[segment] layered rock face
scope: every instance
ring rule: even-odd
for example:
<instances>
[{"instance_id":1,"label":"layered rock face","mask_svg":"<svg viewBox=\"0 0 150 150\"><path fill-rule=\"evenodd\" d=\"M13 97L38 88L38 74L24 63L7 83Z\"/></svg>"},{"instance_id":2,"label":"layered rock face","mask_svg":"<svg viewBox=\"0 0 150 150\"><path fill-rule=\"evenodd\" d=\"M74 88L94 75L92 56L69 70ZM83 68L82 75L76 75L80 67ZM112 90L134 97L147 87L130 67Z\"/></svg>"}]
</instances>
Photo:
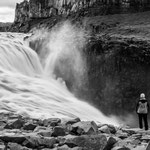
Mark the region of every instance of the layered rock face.
<instances>
[{"instance_id":1,"label":"layered rock face","mask_svg":"<svg viewBox=\"0 0 150 150\"><path fill-rule=\"evenodd\" d=\"M30 0L30 17L32 18L49 17L53 15L68 15L72 12L76 12L81 9L85 8L89 8L88 7L93 5L96 1L97 0L72 0L74 1L70 0L47 0L41 1L43 0Z\"/></svg>"},{"instance_id":2,"label":"layered rock face","mask_svg":"<svg viewBox=\"0 0 150 150\"><path fill-rule=\"evenodd\" d=\"M61 0L30 0L29 2L25 0L25 1L21 3L16 5L16 9L15 22L23 22L31 18L46 18L55 15L68 15L72 12L76 12L81 9L91 7L89 6L95 5L93 4L97 2L97 0Z\"/></svg>"},{"instance_id":3,"label":"layered rock face","mask_svg":"<svg viewBox=\"0 0 150 150\"><path fill-rule=\"evenodd\" d=\"M29 2L26 0L23 1L23 2L19 4L17 2L16 7L15 14L15 18L14 22L26 22L29 18Z\"/></svg>"},{"instance_id":4,"label":"layered rock face","mask_svg":"<svg viewBox=\"0 0 150 150\"><path fill-rule=\"evenodd\" d=\"M146 0L141 1L139 0L133 2L133 1L112 0L29 0L29 2L26 0L24 0L24 2L17 4L16 9L15 22L23 22L32 18L45 18L50 17L54 15L62 15L67 16L73 13L79 12L82 11L82 14L83 16L88 15L93 15L93 16L102 14L106 14L119 13L131 11L141 11L146 10L149 8L150 4L150 2Z\"/></svg>"}]
</instances>

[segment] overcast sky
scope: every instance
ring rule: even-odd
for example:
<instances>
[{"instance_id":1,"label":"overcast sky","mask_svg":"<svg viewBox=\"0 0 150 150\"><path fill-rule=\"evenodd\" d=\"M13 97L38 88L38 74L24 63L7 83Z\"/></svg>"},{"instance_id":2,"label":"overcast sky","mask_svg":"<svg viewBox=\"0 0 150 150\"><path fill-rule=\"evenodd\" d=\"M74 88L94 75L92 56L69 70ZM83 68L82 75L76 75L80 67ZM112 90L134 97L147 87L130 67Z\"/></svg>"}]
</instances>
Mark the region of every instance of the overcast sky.
<instances>
[{"instance_id":1,"label":"overcast sky","mask_svg":"<svg viewBox=\"0 0 150 150\"><path fill-rule=\"evenodd\" d=\"M14 20L15 13L15 9L16 3L19 3L23 1L24 0L0 0L0 22L13 22Z\"/></svg>"}]
</instances>

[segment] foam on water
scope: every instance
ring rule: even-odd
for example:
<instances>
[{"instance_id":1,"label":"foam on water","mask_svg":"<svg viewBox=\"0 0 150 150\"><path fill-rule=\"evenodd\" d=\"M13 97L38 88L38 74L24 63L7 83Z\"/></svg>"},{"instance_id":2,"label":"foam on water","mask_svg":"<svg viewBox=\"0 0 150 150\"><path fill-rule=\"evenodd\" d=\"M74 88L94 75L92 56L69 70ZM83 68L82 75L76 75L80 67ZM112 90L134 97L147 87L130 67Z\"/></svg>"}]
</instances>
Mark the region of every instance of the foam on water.
<instances>
[{"instance_id":1,"label":"foam on water","mask_svg":"<svg viewBox=\"0 0 150 150\"><path fill-rule=\"evenodd\" d=\"M92 120L103 123L107 123L117 125L117 121L112 118L107 117L98 110L89 104L83 101L77 99L73 94L68 91L66 86L57 80L51 77L46 79L43 73L44 71L37 55L35 52L24 44L20 37L24 36L19 34L5 33L1 33L0 46L0 112L12 112L21 114L29 116L35 118L40 118L42 119L51 117L68 118L72 118L79 117L83 120Z\"/></svg>"}]
</instances>

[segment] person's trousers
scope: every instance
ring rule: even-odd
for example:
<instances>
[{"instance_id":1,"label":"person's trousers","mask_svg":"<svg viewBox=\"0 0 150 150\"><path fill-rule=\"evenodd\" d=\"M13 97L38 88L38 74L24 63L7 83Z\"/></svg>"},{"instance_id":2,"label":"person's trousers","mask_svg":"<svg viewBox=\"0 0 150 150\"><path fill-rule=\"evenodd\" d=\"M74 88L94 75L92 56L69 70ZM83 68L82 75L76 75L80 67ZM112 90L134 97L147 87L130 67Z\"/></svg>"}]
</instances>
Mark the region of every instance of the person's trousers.
<instances>
[{"instance_id":1,"label":"person's trousers","mask_svg":"<svg viewBox=\"0 0 150 150\"><path fill-rule=\"evenodd\" d=\"M143 122L144 120L144 124L145 130L148 130L148 123L147 118L147 114L138 114L139 118L139 126L142 130L143 126Z\"/></svg>"}]
</instances>

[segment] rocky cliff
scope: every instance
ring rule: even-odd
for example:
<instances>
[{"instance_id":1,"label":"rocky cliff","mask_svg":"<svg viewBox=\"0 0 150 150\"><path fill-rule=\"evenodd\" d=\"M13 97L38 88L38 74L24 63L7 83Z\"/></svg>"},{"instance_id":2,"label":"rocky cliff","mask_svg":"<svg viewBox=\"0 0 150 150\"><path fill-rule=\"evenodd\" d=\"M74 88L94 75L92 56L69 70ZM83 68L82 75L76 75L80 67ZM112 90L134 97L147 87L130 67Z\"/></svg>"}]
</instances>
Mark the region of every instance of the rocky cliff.
<instances>
[{"instance_id":1,"label":"rocky cliff","mask_svg":"<svg viewBox=\"0 0 150 150\"><path fill-rule=\"evenodd\" d=\"M141 0L132 1L128 0L124 1L120 0L29 0L29 2L26 0L25 0L21 3L16 5L16 9L15 22L22 22L26 21L30 19L37 18L45 18L50 17L56 15L60 15L67 16L73 13L75 13L81 11L83 16L88 15L94 15L92 16L103 14L108 14L125 12L132 11L141 11L148 10L150 6L150 2L146 0L140 1Z\"/></svg>"}]
</instances>

